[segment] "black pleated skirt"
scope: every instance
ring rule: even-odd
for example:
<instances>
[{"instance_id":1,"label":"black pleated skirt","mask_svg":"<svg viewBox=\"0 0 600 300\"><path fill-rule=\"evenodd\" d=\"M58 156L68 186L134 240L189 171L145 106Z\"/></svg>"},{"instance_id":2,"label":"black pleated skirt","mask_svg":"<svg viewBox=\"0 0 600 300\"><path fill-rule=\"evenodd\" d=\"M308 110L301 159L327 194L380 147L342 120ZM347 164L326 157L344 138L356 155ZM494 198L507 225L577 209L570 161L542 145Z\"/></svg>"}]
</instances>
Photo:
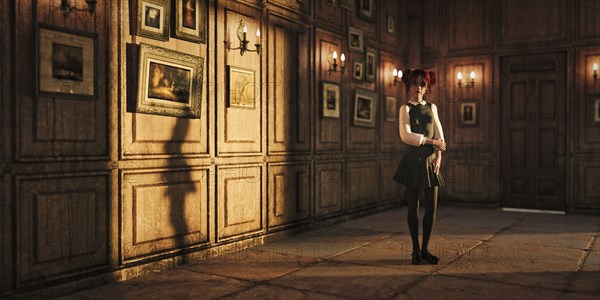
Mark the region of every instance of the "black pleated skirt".
<instances>
[{"instance_id":1,"label":"black pleated skirt","mask_svg":"<svg viewBox=\"0 0 600 300\"><path fill-rule=\"evenodd\" d=\"M418 188L424 188L436 186L443 186L445 183L440 171L438 174L434 174L434 169L432 164L435 159L434 147L430 145L423 145L418 147L412 146L403 154L394 176L394 180L409 187Z\"/></svg>"}]
</instances>

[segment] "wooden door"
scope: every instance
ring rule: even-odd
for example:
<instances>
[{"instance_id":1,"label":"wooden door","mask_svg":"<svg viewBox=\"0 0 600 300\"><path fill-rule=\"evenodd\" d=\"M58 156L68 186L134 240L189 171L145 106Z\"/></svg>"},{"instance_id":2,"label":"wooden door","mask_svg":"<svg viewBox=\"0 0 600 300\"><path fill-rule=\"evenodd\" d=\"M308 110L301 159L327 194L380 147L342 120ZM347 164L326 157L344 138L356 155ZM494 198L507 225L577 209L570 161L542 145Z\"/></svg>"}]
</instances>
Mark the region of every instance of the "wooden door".
<instances>
[{"instance_id":1,"label":"wooden door","mask_svg":"<svg viewBox=\"0 0 600 300\"><path fill-rule=\"evenodd\" d=\"M501 207L565 211L565 194L565 145L566 56L564 52L506 57L502 58L501 75L501 130L502 134L501 149L502 154Z\"/></svg>"}]
</instances>

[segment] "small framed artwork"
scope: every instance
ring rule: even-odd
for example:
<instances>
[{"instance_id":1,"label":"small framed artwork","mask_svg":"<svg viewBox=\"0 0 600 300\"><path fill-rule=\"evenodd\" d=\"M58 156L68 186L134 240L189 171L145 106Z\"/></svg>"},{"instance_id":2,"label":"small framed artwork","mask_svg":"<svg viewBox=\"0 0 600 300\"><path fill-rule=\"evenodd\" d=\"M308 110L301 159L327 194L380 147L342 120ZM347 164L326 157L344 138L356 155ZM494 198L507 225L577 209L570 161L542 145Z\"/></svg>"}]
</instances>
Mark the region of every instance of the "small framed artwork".
<instances>
[{"instance_id":1,"label":"small framed artwork","mask_svg":"<svg viewBox=\"0 0 600 300\"><path fill-rule=\"evenodd\" d=\"M207 19L207 0L173 0L172 5L174 9L173 15L175 20L175 24L173 31L175 37L181 39L194 42L206 43Z\"/></svg>"},{"instance_id":2,"label":"small framed artwork","mask_svg":"<svg viewBox=\"0 0 600 300\"><path fill-rule=\"evenodd\" d=\"M386 108L385 115L385 121L388 122L392 122L396 121L397 117L396 117L398 109L397 110L396 103L396 97L391 96L387 96L386 98L385 107Z\"/></svg>"},{"instance_id":3,"label":"small framed artwork","mask_svg":"<svg viewBox=\"0 0 600 300\"><path fill-rule=\"evenodd\" d=\"M368 127L375 127L375 119L377 94L369 91L357 88L355 91L355 102L353 122L355 126Z\"/></svg>"},{"instance_id":4,"label":"small framed artwork","mask_svg":"<svg viewBox=\"0 0 600 300\"><path fill-rule=\"evenodd\" d=\"M377 50L373 48L367 47L366 49L366 53L365 80L369 82L375 82L376 80L377 64L378 59L377 54Z\"/></svg>"},{"instance_id":5,"label":"small framed artwork","mask_svg":"<svg viewBox=\"0 0 600 300\"><path fill-rule=\"evenodd\" d=\"M362 82L364 77L364 72L365 64L364 59L360 59L356 58L358 59L354 59L352 72L353 80L360 82Z\"/></svg>"},{"instance_id":6,"label":"small framed artwork","mask_svg":"<svg viewBox=\"0 0 600 300\"><path fill-rule=\"evenodd\" d=\"M363 31L359 29L353 27L349 27L348 30L348 35L349 47L350 51L358 52L359 53L363 53L364 45L364 38Z\"/></svg>"},{"instance_id":7,"label":"small framed artwork","mask_svg":"<svg viewBox=\"0 0 600 300\"><path fill-rule=\"evenodd\" d=\"M254 70L241 68L232 66L228 66L227 79L227 101L228 107L239 108L254 109L256 100L255 83L255 74Z\"/></svg>"},{"instance_id":8,"label":"small framed artwork","mask_svg":"<svg viewBox=\"0 0 600 300\"><path fill-rule=\"evenodd\" d=\"M98 94L97 85L97 39L95 34L40 23L37 27L36 52L36 71L37 75L36 88L37 95L61 96L83 98L97 98Z\"/></svg>"},{"instance_id":9,"label":"small framed artwork","mask_svg":"<svg viewBox=\"0 0 600 300\"><path fill-rule=\"evenodd\" d=\"M170 0L138 0L137 6L137 18L136 35L137 35L163 41L167 41L169 38L169 32Z\"/></svg>"},{"instance_id":10,"label":"small framed artwork","mask_svg":"<svg viewBox=\"0 0 600 300\"><path fill-rule=\"evenodd\" d=\"M374 16L374 0L359 0L359 9L358 7L359 13L359 17L366 20L371 21L373 20Z\"/></svg>"},{"instance_id":11,"label":"small framed artwork","mask_svg":"<svg viewBox=\"0 0 600 300\"><path fill-rule=\"evenodd\" d=\"M388 33L393 34L395 31L395 21L394 17L390 14L387 14L386 28Z\"/></svg>"},{"instance_id":12,"label":"small framed artwork","mask_svg":"<svg viewBox=\"0 0 600 300\"><path fill-rule=\"evenodd\" d=\"M478 120L477 101L473 100L468 101L459 102L459 127L470 127L477 126Z\"/></svg>"},{"instance_id":13,"label":"small framed artwork","mask_svg":"<svg viewBox=\"0 0 600 300\"><path fill-rule=\"evenodd\" d=\"M139 79L136 112L178 117L200 118L201 112L201 105L204 59L201 57L155 46L141 43L140 48Z\"/></svg>"},{"instance_id":14,"label":"small framed artwork","mask_svg":"<svg viewBox=\"0 0 600 300\"><path fill-rule=\"evenodd\" d=\"M330 82L322 81L322 117L340 118L340 108L339 110L340 102L340 85Z\"/></svg>"},{"instance_id":15,"label":"small framed artwork","mask_svg":"<svg viewBox=\"0 0 600 300\"><path fill-rule=\"evenodd\" d=\"M354 0L339 0L340 2L340 7L345 9L349 11L354 11Z\"/></svg>"},{"instance_id":16,"label":"small framed artwork","mask_svg":"<svg viewBox=\"0 0 600 300\"><path fill-rule=\"evenodd\" d=\"M594 127L599 126L600 126L600 94L591 94L589 97L589 104L590 106L588 110L588 111L592 112L589 114L591 115L590 120L590 125Z\"/></svg>"}]
</instances>

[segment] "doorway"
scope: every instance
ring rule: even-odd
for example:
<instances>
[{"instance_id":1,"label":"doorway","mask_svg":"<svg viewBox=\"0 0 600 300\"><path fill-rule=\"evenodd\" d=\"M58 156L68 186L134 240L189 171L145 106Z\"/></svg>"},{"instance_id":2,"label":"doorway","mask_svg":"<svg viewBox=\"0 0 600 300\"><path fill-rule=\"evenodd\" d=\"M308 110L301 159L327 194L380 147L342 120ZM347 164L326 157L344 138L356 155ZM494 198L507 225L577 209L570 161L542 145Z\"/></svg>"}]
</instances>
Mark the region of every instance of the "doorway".
<instances>
[{"instance_id":1,"label":"doorway","mask_svg":"<svg viewBox=\"0 0 600 300\"><path fill-rule=\"evenodd\" d=\"M501 207L558 211L564 211L566 206L565 191L566 157L565 116L566 88L566 56L564 52L554 53L501 57L501 176Z\"/></svg>"}]
</instances>

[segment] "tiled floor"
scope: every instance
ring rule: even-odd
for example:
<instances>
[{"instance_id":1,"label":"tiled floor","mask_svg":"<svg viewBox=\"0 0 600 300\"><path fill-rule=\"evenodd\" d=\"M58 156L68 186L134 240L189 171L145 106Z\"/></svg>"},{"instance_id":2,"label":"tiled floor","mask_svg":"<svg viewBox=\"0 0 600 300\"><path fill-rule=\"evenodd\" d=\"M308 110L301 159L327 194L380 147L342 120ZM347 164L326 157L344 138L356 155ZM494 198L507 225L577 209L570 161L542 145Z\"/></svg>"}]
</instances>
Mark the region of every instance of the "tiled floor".
<instances>
[{"instance_id":1,"label":"tiled floor","mask_svg":"<svg viewBox=\"0 0 600 300\"><path fill-rule=\"evenodd\" d=\"M529 214L487 209L477 209L440 206L430 246L430 252L440 257L440 265L412 265L410 261L411 245L405 218L407 208L398 208L344 223L290 237L249 249L212 258L159 273L76 293L60 299L339 299L574 299L600 299L600 216Z\"/></svg>"}]
</instances>

